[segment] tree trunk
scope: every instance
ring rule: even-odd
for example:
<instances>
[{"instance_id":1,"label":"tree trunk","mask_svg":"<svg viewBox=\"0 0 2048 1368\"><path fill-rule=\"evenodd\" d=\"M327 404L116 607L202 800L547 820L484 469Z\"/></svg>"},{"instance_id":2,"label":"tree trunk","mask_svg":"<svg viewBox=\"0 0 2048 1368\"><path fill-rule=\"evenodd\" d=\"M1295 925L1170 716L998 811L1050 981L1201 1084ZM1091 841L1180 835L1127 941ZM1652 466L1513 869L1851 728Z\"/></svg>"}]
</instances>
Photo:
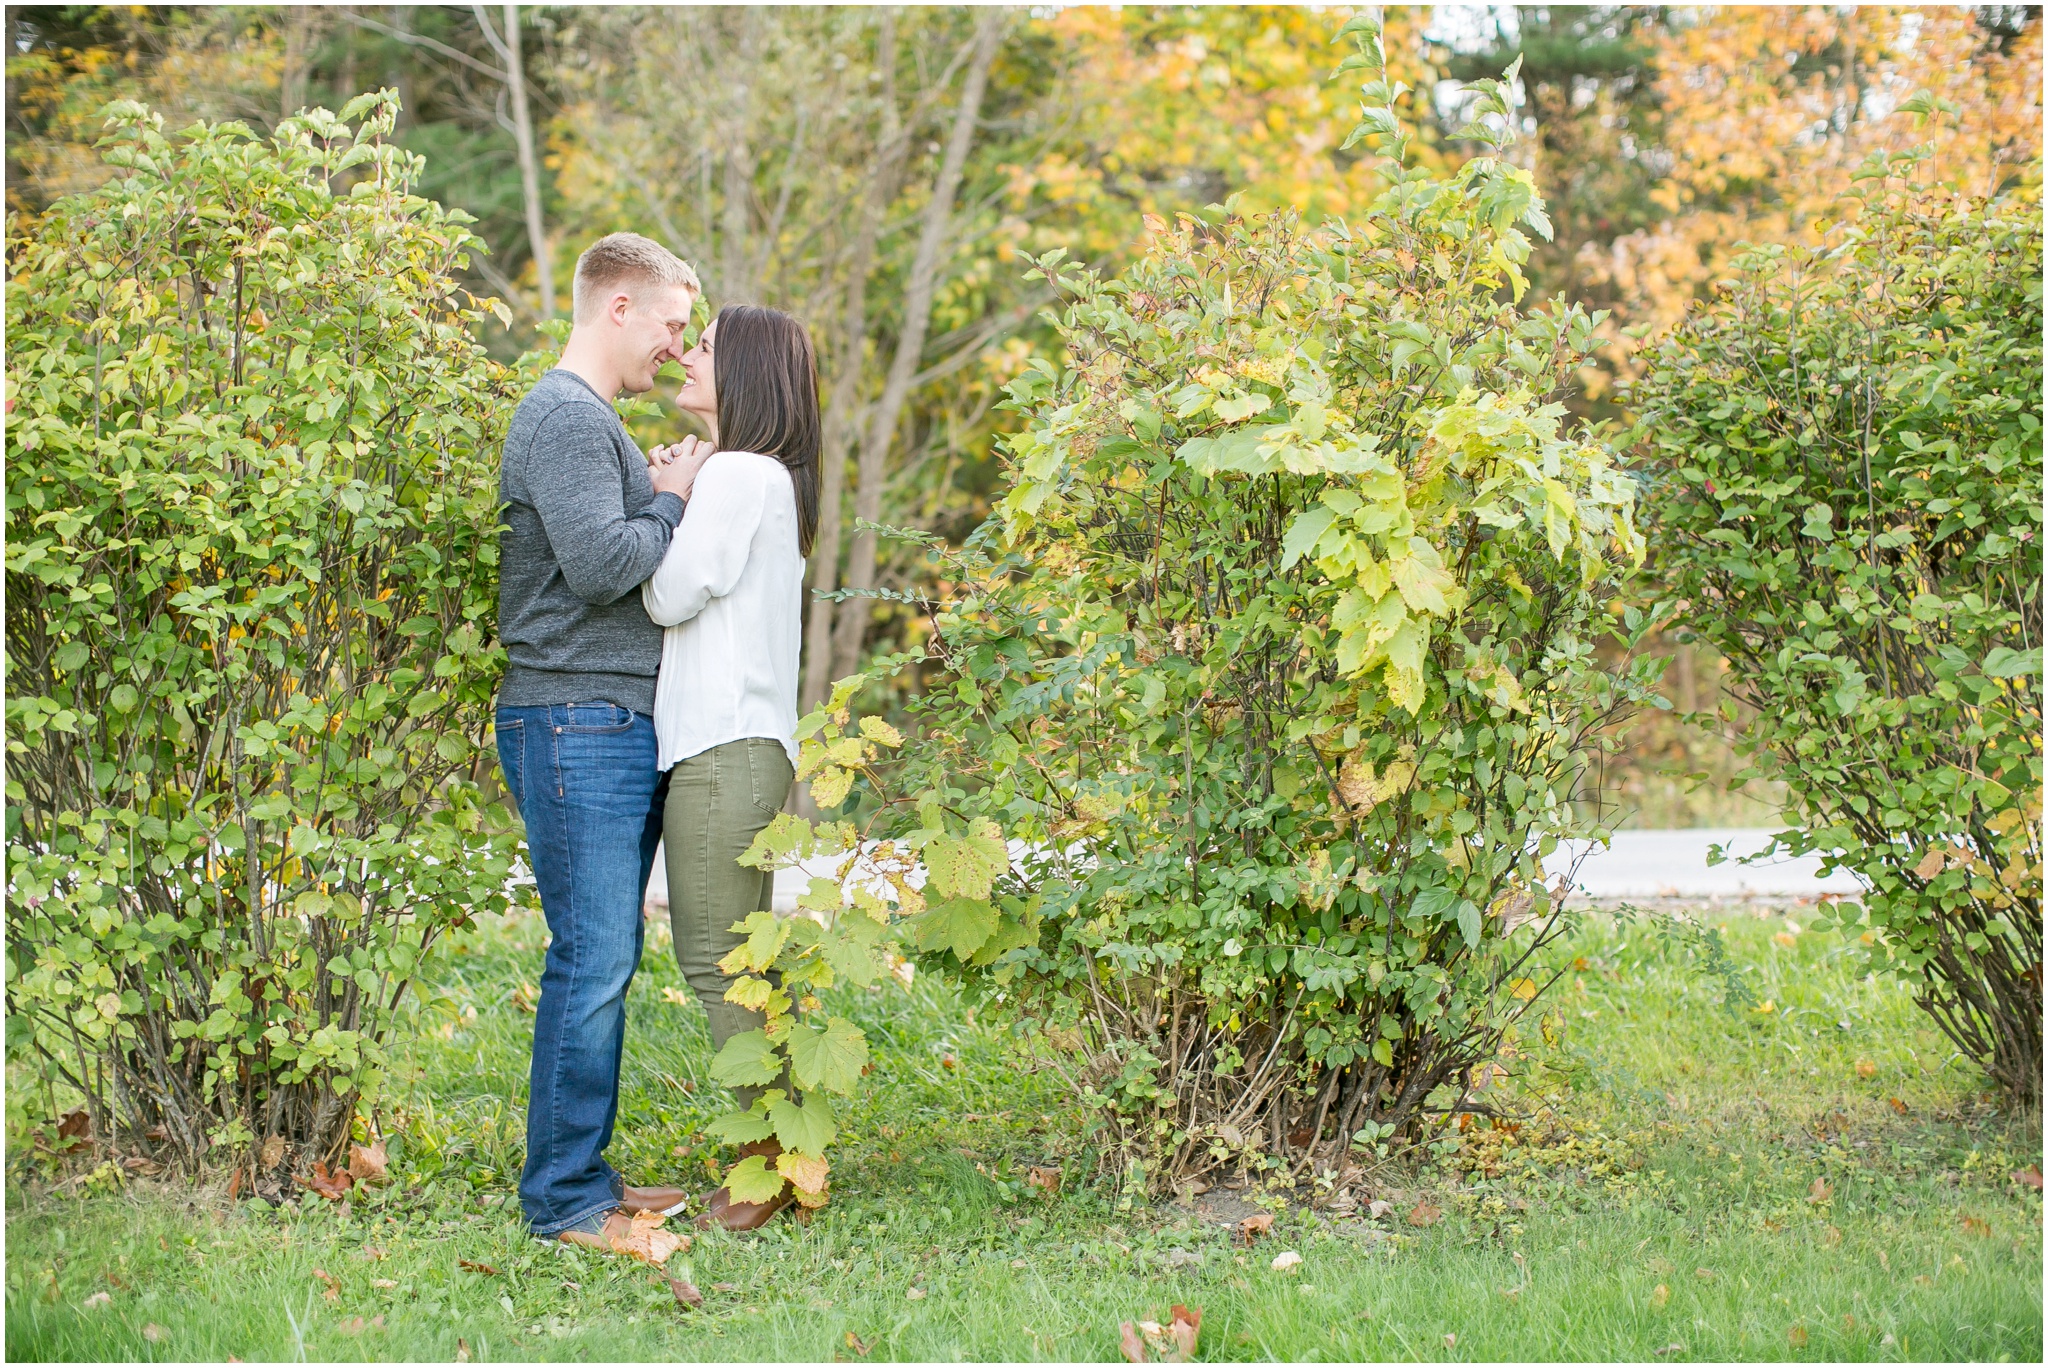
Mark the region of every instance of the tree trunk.
<instances>
[{"instance_id":1,"label":"tree trunk","mask_svg":"<svg viewBox=\"0 0 2048 1368\"><path fill-rule=\"evenodd\" d=\"M1001 9L983 9L977 16L974 53L964 81L954 123L923 219L921 234L907 283L902 326L894 356L859 454L855 517L872 523L880 517L888 456L909 390L922 356L952 210L978 119L989 73L1007 17ZM855 597L840 605L833 631L833 677L849 673L858 667L868 623L870 600ZM878 552L873 532L856 532L845 582L847 588L874 588Z\"/></svg>"},{"instance_id":2,"label":"tree trunk","mask_svg":"<svg viewBox=\"0 0 2048 1368\"><path fill-rule=\"evenodd\" d=\"M280 82L280 119L290 118L306 105L310 54L315 42L316 13L309 8L294 8L285 24L284 49Z\"/></svg>"},{"instance_id":3,"label":"tree trunk","mask_svg":"<svg viewBox=\"0 0 2048 1368\"><path fill-rule=\"evenodd\" d=\"M527 234L536 269L537 314L544 319L555 316L555 294L541 198L538 162L523 70L519 7L509 2L504 7L505 36L501 55L505 61L522 184Z\"/></svg>"},{"instance_id":4,"label":"tree trunk","mask_svg":"<svg viewBox=\"0 0 2048 1368\"><path fill-rule=\"evenodd\" d=\"M895 87L896 17L893 8L883 11L877 35L881 120L876 169L865 188L849 256L840 325L832 353L835 368L826 413L822 458L821 525L810 563L810 586L814 593L829 593L838 587L847 456L858 436L861 414L858 404L867 340L867 283L883 218L894 199L905 145ZM838 605L813 597L808 604L800 708L806 712L827 696L831 679L833 629Z\"/></svg>"}]
</instances>

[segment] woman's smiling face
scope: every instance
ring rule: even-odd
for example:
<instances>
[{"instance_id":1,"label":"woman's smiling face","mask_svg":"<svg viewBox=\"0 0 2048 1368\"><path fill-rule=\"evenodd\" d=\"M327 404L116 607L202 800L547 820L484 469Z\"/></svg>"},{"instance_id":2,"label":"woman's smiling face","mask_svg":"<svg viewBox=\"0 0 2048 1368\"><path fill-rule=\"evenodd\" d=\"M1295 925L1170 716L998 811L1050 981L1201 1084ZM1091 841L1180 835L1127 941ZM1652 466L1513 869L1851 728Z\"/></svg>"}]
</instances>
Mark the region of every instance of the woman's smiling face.
<instances>
[{"instance_id":1,"label":"woman's smiling face","mask_svg":"<svg viewBox=\"0 0 2048 1368\"><path fill-rule=\"evenodd\" d=\"M680 359L686 377L675 398L679 408L698 417L707 424L715 436L716 430L717 404L714 357L716 323L715 319L704 328L697 342Z\"/></svg>"}]
</instances>

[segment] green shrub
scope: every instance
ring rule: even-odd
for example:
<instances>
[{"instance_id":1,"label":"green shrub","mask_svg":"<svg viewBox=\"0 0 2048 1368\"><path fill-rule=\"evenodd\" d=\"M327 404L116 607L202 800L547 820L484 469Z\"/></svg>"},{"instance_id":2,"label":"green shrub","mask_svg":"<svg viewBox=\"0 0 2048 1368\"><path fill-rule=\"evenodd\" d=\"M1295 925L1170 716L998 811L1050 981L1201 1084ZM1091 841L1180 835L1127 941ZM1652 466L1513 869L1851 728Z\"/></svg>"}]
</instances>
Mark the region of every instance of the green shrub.
<instances>
[{"instance_id":1,"label":"green shrub","mask_svg":"<svg viewBox=\"0 0 2048 1368\"><path fill-rule=\"evenodd\" d=\"M915 851L926 881L887 868L876 887L924 964L965 976L1049 1047L1045 1057L1101 1108L1104 1151L1124 1172L1164 1191L1226 1164L1287 1165L1420 1134L1422 1118L1458 1107L1543 986L1530 958L1561 926L1540 863L1560 838L1601 834L1571 801L1603 725L1644 695L1655 666L1602 667L1593 642L1623 624L1603 611L1641 547L1632 525L1633 482L1550 401L1584 358L1596 321L1576 308L1519 309L1527 227L1547 228L1529 174L1488 156L1443 179L1399 165L1404 149L1372 26L1357 22L1363 64L1379 68L1362 125L1391 151L1388 188L1362 222L1303 230L1290 214L1155 221L1145 257L1113 282L1043 260L1065 295L1063 364L1038 363L1010 389L1025 430L1008 440L1008 489L995 516L948 565L951 599L934 607L931 647L943 677L910 705L916 732L905 744L850 715L851 680L818 716L800 768L823 808L852 797L862 835L895 843L842 870L849 881ZM1484 83L1478 136L1493 142L1509 111L1501 85ZM811 839L787 820L762 838L765 856Z\"/></svg>"},{"instance_id":2,"label":"green shrub","mask_svg":"<svg viewBox=\"0 0 2048 1368\"><path fill-rule=\"evenodd\" d=\"M6 606L9 1046L85 1097L99 1133L195 1167L208 1160L336 1158L379 1075L394 1008L435 940L480 911L502 907L515 838L475 783L495 678L496 448L516 390L470 337L475 313L453 276L474 241L463 219L409 193L422 164L385 142L398 106L389 93L350 104L355 130L321 110L285 122L267 144L233 123L162 135L160 118L129 102L110 107L116 180L9 231Z\"/></svg>"},{"instance_id":3,"label":"green shrub","mask_svg":"<svg viewBox=\"0 0 2048 1368\"><path fill-rule=\"evenodd\" d=\"M1759 775L1784 781L1795 826L1776 845L1860 875L1870 892L1840 911L1840 926L1866 943L1872 967L1911 978L1925 1007L1960 1049L2021 1097L2038 1097L2041 1063L2041 730L2042 325L2040 205L1974 199L1907 183L1918 154L1867 168L1860 213L1821 248L1759 247L1740 257L1718 298L1657 351L1635 392L1643 450L1658 472L1650 538L1663 591L1682 603L1685 630L1727 656L1733 693L1759 710L1740 742Z\"/></svg>"}]
</instances>

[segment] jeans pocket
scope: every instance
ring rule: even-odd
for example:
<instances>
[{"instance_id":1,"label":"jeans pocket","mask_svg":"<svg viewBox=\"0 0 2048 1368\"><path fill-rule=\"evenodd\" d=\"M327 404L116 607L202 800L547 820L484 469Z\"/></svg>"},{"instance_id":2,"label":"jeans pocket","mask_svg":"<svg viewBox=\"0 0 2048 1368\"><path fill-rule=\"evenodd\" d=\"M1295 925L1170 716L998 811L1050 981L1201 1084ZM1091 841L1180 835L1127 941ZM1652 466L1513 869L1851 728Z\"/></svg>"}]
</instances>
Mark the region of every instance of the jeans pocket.
<instances>
[{"instance_id":1,"label":"jeans pocket","mask_svg":"<svg viewBox=\"0 0 2048 1368\"><path fill-rule=\"evenodd\" d=\"M496 745L501 771L507 791L517 809L523 810L525 805L524 778L524 752L525 730L524 718L498 718L494 725Z\"/></svg>"},{"instance_id":2,"label":"jeans pocket","mask_svg":"<svg viewBox=\"0 0 2048 1368\"><path fill-rule=\"evenodd\" d=\"M618 705L609 703L567 704L563 709L563 720L558 730L565 733L590 734L611 734L623 732L630 728L634 719L633 711Z\"/></svg>"}]
</instances>

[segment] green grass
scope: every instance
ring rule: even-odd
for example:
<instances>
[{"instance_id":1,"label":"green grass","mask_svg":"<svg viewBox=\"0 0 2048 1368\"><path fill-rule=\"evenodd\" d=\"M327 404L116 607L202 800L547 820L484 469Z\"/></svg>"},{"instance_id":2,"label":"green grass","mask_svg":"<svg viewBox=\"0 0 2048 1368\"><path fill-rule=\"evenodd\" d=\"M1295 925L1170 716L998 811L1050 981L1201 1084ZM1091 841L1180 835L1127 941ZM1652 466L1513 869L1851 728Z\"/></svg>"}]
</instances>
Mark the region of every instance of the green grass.
<instances>
[{"instance_id":1,"label":"green grass","mask_svg":"<svg viewBox=\"0 0 2048 1368\"><path fill-rule=\"evenodd\" d=\"M839 997L875 1040L877 1067L835 1166L833 1203L806 1226L784 1219L756 1237L706 1236L670 1266L706 1290L704 1308L683 1311L652 1272L631 1262L542 1246L523 1237L511 1192L518 1166L527 1031L514 997L539 966L538 924L523 917L470 937L437 979L459 1017L422 1014L386 1124L403 1137L394 1185L343 1210L321 1200L270 1213L187 1189L43 1173L16 1157L8 1184L7 1355L18 1359L451 1359L465 1341L473 1358L817 1360L853 1356L851 1332L879 1359L1118 1359L1117 1324L1200 1305L1202 1359L1762 1359L2041 1359L2041 1198L2009 1177L2040 1156L2038 1120L2005 1115L1894 985L1856 977L1838 940L1790 931L1784 916L1722 910L1737 996L1699 951L1640 924L1594 918L1564 951L1543 1037L1531 1032L1504 1103L1524 1119L1517 1132L1477 1123L1445 1165L1378 1171L1364 1185L1408 1208L1424 1197L1446 1212L1436 1224L1332 1222L1275 1193L1275 1238L1247 1251L1179 1205L1146 1206L1079 1182L1047 1200L1022 1181L1029 1163L1086 1170L1084 1121L1049 1073L1020 1069L1003 1036L939 985ZM614 1158L631 1178L710 1186L700 1128L724 1103L703 1078L708 1051L698 1009L663 1000L681 982L665 943L654 939L632 1001L625 1091ZM1293 1274L1269 1268L1283 1248L1304 1256ZM27 1088L12 1089L16 1156Z\"/></svg>"}]
</instances>

